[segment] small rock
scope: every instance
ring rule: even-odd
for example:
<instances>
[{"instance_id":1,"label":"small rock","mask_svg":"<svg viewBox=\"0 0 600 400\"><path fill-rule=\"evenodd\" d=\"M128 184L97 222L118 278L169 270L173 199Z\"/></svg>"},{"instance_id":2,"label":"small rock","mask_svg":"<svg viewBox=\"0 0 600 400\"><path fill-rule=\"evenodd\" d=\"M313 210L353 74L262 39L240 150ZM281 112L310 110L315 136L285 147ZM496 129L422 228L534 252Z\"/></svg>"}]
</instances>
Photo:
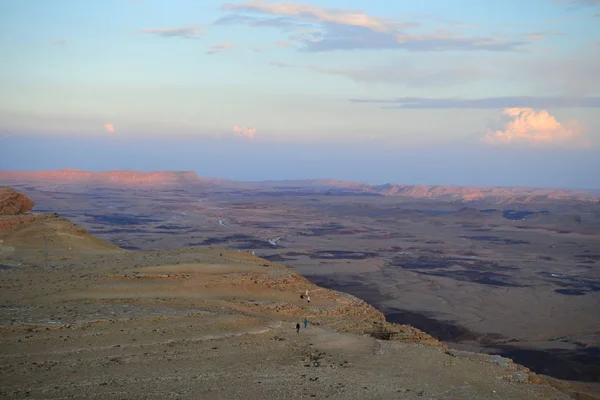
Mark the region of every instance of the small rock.
<instances>
[{"instance_id":1,"label":"small rock","mask_svg":"<svg viewBox=\"0 0 600 400\"><path fill-rule=\"evenodd\" d=\"M529 378L529 377L526 373L518 372L514 374L508 378L512 381L520 383L524 383L528 382Z\"/></svg>"}]
</instances>

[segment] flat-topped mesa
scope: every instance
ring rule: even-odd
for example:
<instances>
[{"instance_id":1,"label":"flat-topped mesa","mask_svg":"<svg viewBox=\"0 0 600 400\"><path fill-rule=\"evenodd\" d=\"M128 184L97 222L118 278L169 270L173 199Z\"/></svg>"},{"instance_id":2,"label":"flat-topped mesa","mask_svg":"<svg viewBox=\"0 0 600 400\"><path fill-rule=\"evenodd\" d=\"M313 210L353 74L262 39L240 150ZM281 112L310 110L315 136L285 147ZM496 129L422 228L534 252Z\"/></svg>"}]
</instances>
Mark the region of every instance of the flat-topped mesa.
<instances>
[{"instance_id":1,"label":"flat-topped mesa","mask_svg":"<svg viewBox=\"0 0 600 400\"><path fill-rule=\"evenodd\" d=\"M17 192L10 188L0 188L0 215L20 215L29 213L31 211L35 204L33 201L23 194Z\"/></svg>"},{"instance_id":2,"label":"flat-topped mesa","mask_svg":"<svg viewBox=\"0 0 600 400\"><path fill-rule=\"evenodd\" d=\"M43 181L64 183L102 184L119 186L124 185L161 186L176 185L180 185L203 182L194 171L166 171L150 172L122 170L99 172L91 172L72 169L62 169L64 170L26 172L22 171L0 171L0 179L8 181Z\"/></svg>"}]
</instances>

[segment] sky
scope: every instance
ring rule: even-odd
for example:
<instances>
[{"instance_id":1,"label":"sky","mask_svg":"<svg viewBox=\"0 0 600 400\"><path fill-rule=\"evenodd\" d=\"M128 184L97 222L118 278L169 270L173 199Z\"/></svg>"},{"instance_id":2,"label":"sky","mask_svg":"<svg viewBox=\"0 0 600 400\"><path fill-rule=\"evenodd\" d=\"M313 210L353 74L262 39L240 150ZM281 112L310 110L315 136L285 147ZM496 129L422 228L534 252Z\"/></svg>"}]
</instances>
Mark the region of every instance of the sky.
<instances>
[{"instance_id":1,"label":"sky","mask_svg":"<svg viewBox=\"0 0 600 400\"><path fill-rule=\"evenodd\" d=\"M438 0L404 1L374 0L233 1L209 0L0 0L0 169L29 170L73 168L97 171L125 169L148 170L192 170L203 176L245 180L331 178L383 183L600 188L600 0L532 0L524 1Z\"/></svg>"}]
</instances>

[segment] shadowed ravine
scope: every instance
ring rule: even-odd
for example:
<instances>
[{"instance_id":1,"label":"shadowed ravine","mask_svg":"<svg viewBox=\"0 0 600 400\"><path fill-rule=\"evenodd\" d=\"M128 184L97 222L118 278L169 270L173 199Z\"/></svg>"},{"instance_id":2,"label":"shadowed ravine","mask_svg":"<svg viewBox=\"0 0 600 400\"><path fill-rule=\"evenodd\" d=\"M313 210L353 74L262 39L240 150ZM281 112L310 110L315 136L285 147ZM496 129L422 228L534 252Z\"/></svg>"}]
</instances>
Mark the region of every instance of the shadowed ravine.
<instances>
[{"instance_id":1,"label":"shadowed ravine","mask_svg":"<svg viewBox=\"0 0 600 400\"><path fill-rule=\"evenodd\" d=\"M470 351L482 352L501 355L512 359L517 363L525 366L536 372L560 379L587 382L600 382L600 347L585 347L575 350L552 349L548 350L531 349L519 347L516 343L507 343L507 339L493 333L471 331L467 328L449 321L438 320L425 314L406 310L385 308L381 306L381 302L386 298L375 288L357 281L350 284L342 284L329 277L312 275L306 277L317 285L331 289L351 294L365 301L380 310L386 317L389 322L411 325L433 336L446 344L451 348L455 345L464 342L478 343L468 347Z\"/></svg>"}]
</instances>

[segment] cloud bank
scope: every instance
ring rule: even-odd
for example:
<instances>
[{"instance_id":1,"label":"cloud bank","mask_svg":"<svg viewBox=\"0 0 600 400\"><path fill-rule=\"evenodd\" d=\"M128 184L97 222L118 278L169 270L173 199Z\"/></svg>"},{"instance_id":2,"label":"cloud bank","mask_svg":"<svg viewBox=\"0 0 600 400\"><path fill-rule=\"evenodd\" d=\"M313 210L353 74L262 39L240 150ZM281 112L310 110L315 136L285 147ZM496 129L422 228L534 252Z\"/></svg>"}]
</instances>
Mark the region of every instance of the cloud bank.
<instances>
[{"instance_id":1,"label":"cloud bank","mask_svg":"<svg viewBox=\"0 0 600 400\"><path fill-rule=\"evenodd\" d=\"M507 108L502 113L502 115L494 126L489 128L487 133L483 140L488 143L494 145L569 145L580 146L585 144L581 137L581 130L576 127L567 127L559 122L545 110L537 111L531 108Z\"/></svg>"},{"instance_id":2,"label":"cloud bank","mask_svg":"<svg viewBox=\"0 0 600 400\"><path fill-rule=\"evenodd\" d=\"M367 103L382 104L386 108L415 109L480 109L503 108L574 108L578 107L585 108L596 108L600 107L600 97L575 97L553 96L502 96L500 97L492 97L472 99L458 98L435 98L413 97L405 97L390 99L365 99L357 98L349 99L350 102L359 103Z\"/></svg>"},{"instance_id":3,"label":"cloud bank","mask_svg":"<svg viewBox=\"0 0 600 400\"><path fill-rule=\"evenodd\" d=\"M437 51L456 50L473 51L478 50L501 51L514 51L527 42L520 40L504 40L493 37L467 37L444 30L426 33L409 31L414 28L421 27L421 23L412 21L401 21L394 19L374 16L358 11L326 9L315 5L290 2L245 1L240 3L226 3L222 9L234 13L218 19L215 24L240 24L252 27L262 26L277 27L287 30L295 28L308 27L310 32L296 32L288 38L298 43L301 51L318 52L340 50L373 49L402 49L412 51Z\"/></svg>"}]
</instances>

